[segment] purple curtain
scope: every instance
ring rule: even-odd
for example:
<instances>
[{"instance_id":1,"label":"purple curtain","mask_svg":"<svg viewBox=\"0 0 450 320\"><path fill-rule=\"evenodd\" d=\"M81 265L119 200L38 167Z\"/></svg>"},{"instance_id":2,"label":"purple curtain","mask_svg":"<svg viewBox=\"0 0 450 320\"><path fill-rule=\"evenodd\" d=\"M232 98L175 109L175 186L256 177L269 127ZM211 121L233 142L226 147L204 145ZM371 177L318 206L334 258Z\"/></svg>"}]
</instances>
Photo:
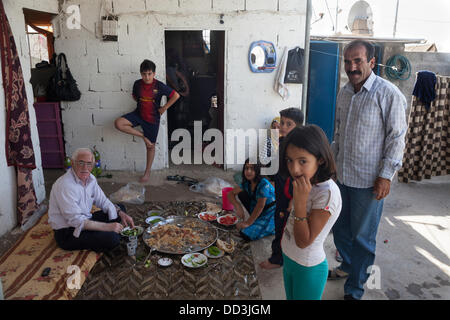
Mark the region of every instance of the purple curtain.
<instances>
[{"instance_id":1,"label":"purple curtain","mask_svg":"<svg viewBox=\"0 0 450 320\"><path fill-rule=\"evenodd\" d=\"M36 168L35 161L35 157L32 143L28 109L28 104L23 76L19 58L14 39L3 5L3 0L0 0L0 44L1 54L2 76L5 95L6 117L6 154L8 166L15 166L17 173L17 207L18 221L20 225L24 225L35 211L38 209L38 206L32 180L32 170Z\"/></svg>"}]
</instances>

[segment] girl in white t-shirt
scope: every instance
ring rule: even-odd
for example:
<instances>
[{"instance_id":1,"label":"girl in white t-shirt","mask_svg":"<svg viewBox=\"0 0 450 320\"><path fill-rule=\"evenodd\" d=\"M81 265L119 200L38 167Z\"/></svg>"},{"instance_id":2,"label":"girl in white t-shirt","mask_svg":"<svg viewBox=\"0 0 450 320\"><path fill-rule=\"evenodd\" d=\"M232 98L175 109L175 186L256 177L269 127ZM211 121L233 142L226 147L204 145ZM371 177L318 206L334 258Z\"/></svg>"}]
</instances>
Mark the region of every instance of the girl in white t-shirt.
<instances>
[{"instance_id":1,"label":"girl in white t-shirt","mask_svg":"<svg viewBox=\"0 0 450 320\"><path fill-rule=\"evenodd\" d=\"M323 243L339 215L342 206L339 188L333 180L336 172L336 168L331 149L326 136L322 129L315 125L309 125L296 128L290 132L283 142L282 160L280 169L282 174L289 174L293 181L293 208L285 227L281 243L284 262L283 271L286 296L288 300L320 300L325 286L328 274L328 265L323 247Z\"/></svg>"}]
</instances>

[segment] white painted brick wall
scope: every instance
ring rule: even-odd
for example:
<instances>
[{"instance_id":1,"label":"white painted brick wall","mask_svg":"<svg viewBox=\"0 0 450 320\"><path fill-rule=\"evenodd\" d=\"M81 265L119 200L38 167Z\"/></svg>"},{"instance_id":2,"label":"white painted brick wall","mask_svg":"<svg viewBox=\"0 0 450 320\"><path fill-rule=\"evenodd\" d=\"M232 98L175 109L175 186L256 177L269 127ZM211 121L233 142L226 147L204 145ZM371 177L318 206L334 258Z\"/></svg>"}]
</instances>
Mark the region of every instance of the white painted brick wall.
<instances>
[{"instance_id":1,"label":"white painted brick wall","mask_svg":"<svg viewBox=\"0 0 450 320\"><path fill-rule=\"evenodd\" d=\"M146 7L146 1L144 0L125 0L127 1L119 0L113 0L114 14L132 13L145 11Z\"/></svg>"},{"instance_id":2,"label":"white painted brick wall","mask_svg":"<svg viewBox=\"0 0 450 320\"><path fill-rule=\"evenodd\" d=\"M157 0L146 0L146 6L147 10L155 11L172 12L180 11L178 4L179 0L163 0L165 1Z\"/></svg>"},{"instance_id":3,"label":"white painted brick wall","mask_svg":"<svg viewBox=\"0 0 450 320\"><path fill-rule=\"evenodd\" d=\"M109 55L118 54L119 52L119 48L118 42L112 41L100 41L97 39L88 39L90 40L86 40L86 53L89 55L100 56L105 56Z\"/></svg>"},{"instance_id":4,"label":"white painted brick wall","mask_svg":"<svg viewBox=\"0 0 450 320\"><path fill-rule=\"evenodd\" d=\"M108 109L99 109L101 110L97 110L93 111L93 121L94 125L99 126L106 126L111 124L118 118L124 114L124 112L120 110Z\"/></svg>"},{"instance_id":5,"label":"white painted brick wall","mask_svg":"<svg viewBox=\"0 0 450 320\"><path fill-rule=\"evenodd\" d=\"M107 93L105 92L100 94L100 108L105 109L109 109L120 110L124 113L132 111L136 108L136 101L132 97L131 92L109 92Z\"/></svg>"},{"instance_id":6,"label":"white painted brick wall","mask_svg":"<svg viewBox=\"0 0 450 320\"><path fill-rule=\"evenodd\" d=\"M123 54L124 55L110 55L98 56L98 60L99 72L102 74L113 74L132 73L131 56Z\"/></svg>"},{"instance_id":7,"label":"white painted brick wall","mask_svg":"<svg viewBox=\"0 0 450 320\"><path fill-rule=\"evenodd\" d=\"M245 8L245 0L212 0L213 11L216 12L224 12L233 11L244 10Z\"/></svg>"},{"instance_id":8,"label":"white painted brick wall","mask_svg":"<svg viewBox=\"0 0 450 320\"><path fill-rule=\"evenodd\" d=\"M251 10L264 10L277 11L278 9L278 0L263 0L265 1L257 0L246 0L246 10L250 11Z\"/></svg>"},{"instance_id":9,"label":"white painted brick wall","mask_svg":"<svg viewBox=\"0 0 450 320\"><path fill-rule=\"evenodd\" d=\"M59 49L56 50L56 53L64 52L66 54L66 58L68 56L79 59L83 56L87 56L86 40L84 39L80 39L76 38L78 39L64 40L60 43L59 43L61 48L65 48L63 50ZM71 67L71 65L70 60L68 61L69 67Z\"/></svg>"},{"instance_id":10,"label":"white painted brick wall","mask_svg":"<svg viewBox=\"0 0 450 320\"><path fill-rule=\"evenodd\" d=\"M179 0L180 8L183 12L211 12L212 10L212 5L211 0Z\"/></svg>"},{"instance_id":11,"label":"white painted brick wall","mask_svg":"<svg viewBox=\"0 0 450 320\"><path fill-rule=\"evenodd\" d=\"M100 97L102 93L87 91L85 91L81 96L80 100L78 101L80 109L99 109L100 107ZM75 103L76 102L71 102L71 104Z\"/></svg>"},{"instance_id":12,"label":"white painted brick wall","mask_svg":"<svg viewBox=\"0 0 450 320\"><path fill-rule=\"evenodd\" d=\"M267 127L270 120L282 109L301 104L301 85L289 85L292 97L286 102L273 90L276 72L261 74L250 73L248 62L248 50L251 42L259 40L273 41L275 45L279 62L285 46L304 45L304 10L307 0L169 0L123 1L113 0L114 11L119 14L119 42L103 42L87 31L68 35L64 29L62 37L56 39L57 47L64 49L65 42L75 40L83 45L73 45L73 54L69 52L71 66L84 96L79 102L66 103L64 120L73 122L68 124L70 138L67 148L75 148L94 138L103 152L101 164L110 169L124 169L144 171L145 165L145 146L142 139L134 138L115 129L113 122L116 117L135 109L136 103L130 96L134 81L140 78L139 66L143 59L153 60L157 66L156 79L165 80L164 30L226 30L225 73L225 124L227 128ZM168 163L166 121L165 115L161 122L153 168L164 168ZM87 17L83 17L86 27L95 30L95 24L99 22L100 3L92 3L88 0L72 0L66 3L78 4ZM95 127L89 132L76 129L78 125L84 128ZM219 22L219 13L224 13L224 25ZM75 110L89 110L88 115L83 115ZM98 133L102 136L98 138L87 136ZM248 114L256 115L248 121Z\"/></svg>"},{"instance_id":13,"label":"white painted brick wall","mask_svg":"<svg viewBox=\"0 0 450 320\"><path fill-rule=\"evenodd\" d=\"M90 82L89 87L91 91L102 92L109 92L120 91L120 80L119 75L103 74L92 74L90 78Z\"/></svg>"},{"instance_id":14,"label":"white painted brick wall","mask_svg":"<svg viewBox=\"0 0 450 320\"><path fill-rule=\"evenodd\" d=\"M298 0L278 0L279 2L279 10L282 11L296 11L298 12L306 15L306 1Z\"/></svg>"}]
</instances>

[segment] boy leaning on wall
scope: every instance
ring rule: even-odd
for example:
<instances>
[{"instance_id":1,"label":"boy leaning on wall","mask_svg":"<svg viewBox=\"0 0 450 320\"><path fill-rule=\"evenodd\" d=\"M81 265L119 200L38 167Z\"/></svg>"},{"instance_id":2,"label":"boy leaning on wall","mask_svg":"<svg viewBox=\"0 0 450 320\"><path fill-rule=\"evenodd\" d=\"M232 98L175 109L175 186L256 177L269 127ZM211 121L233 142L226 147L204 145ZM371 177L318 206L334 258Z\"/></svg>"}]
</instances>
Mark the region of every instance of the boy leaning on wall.
<instances>
[{"instance_id":1,"label":"boy leaning on wall","mask_svg":"<svg viewBox=\"0 0 450 320\"><path fill-rule=\"evenodd\" d=\"M162 82L155 78L156 65L152 61L145 59L140 66L141 79L135 81L133 87L133 97L137 103L137 108L132 112L126 114L115 120L115 127L122 132L142 138L144 140L146 148L146 168L144 174L139 181L143 183L147 182L150 178L151 168L155 154L155 145L159 129L160 117L179 99L180 95L174 90ZM163 106L160 105L162 96L167 96L169 101ZM141 125L143 132L134 128Z\"/></svg>"}]
</instances>

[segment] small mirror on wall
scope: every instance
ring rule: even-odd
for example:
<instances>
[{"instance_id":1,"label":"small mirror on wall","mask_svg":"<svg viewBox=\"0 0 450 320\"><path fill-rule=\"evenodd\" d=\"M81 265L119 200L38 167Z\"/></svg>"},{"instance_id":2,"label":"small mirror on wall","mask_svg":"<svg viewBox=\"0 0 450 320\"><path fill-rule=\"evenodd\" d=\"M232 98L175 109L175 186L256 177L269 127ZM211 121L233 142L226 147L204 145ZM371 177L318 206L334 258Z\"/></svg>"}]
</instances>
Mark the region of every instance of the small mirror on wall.
<instances>
[{"instance_id":1,"label":"small mirror on wall","mask_svg":"<svg viewBox=\"0 0 450 320\"><path fill-rule=\"evenodd\" d=\"M251 44L249 51L249 65L252 72L261 73L266 72L272 72L276 67L276 52L275 47L272 42L264 41L256 41Z\"/></svg>"}]
</instances>

